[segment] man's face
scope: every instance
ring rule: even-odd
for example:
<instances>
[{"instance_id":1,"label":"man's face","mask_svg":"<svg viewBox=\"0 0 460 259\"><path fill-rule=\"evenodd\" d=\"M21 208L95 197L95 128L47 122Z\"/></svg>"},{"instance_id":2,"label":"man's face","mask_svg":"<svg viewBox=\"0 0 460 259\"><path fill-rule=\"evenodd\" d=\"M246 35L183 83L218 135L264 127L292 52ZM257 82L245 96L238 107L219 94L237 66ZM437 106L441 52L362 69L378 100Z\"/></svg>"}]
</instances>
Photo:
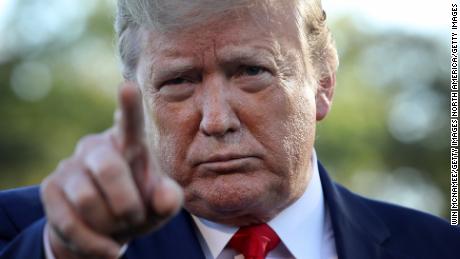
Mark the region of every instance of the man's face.
<instances>
[{"instance_id":1,"label":"man's face","mask_svg":"<svg viewBox=\"0 0 460 259\"><path fill-rule=\"evenodd\" d=\"M183 187L185 194L185 208L193 214L226 224L239 225L268 221L302 194L310 178L310 162L315 132L316 110L314 86L309 83L310 71L306 71L299 31L294 19L294 6L270 6L266 8L256 7L225 16L218 20L184 29L167 32L144 31L145 44L138 68L138 79L143 95L147 127L153 150L163 172L167 173Z\"/></svg>"}]
</instances>

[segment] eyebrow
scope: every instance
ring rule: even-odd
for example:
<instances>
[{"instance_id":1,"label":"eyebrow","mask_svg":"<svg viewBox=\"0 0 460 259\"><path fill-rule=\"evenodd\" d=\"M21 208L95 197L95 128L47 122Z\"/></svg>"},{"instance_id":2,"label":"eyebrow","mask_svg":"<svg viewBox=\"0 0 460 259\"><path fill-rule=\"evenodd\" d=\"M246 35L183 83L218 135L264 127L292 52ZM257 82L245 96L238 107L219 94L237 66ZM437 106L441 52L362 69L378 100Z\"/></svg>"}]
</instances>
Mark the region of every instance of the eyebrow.
<instances>
[{"instance_id":1,"label":"eyebrow","mask_svg":"<svg viewBox=\"0 0 460 259\"><path fill-rule=\"evenodd\" d=\"M224 64L229 64L237 62L245 63L246 62L259 62L264 63L269 62L273 64L271 65L276 65L276 59L277 53L273 50L264 46L240 46L236 47L230 46L224 48L217 53L218 57L219 63Z\"/></svg>"},{"instance_id":2,"label":"eyebrow","mask_svg":"<svg viewBox=\"0 0 460 259\"><path fill-rule=\"evenodd\" d=\"M225 66L237 63L253 63L255 62L264 65L272 66L273 69L277 69L283 64L279 64L281 55L278 49L259 44L260 45L229 45L217 50L217 62L221 65ZM152 59L152 63L150 79L155 83L162 81L170 77L179 76L190 71L199 70L202 68L196 56L185 57L181 55L180 51L172 47L167 47L161 50L161 55L156 56Z\"/></svg>"},{"instance_id":3,"label":"eyebrow","mask_svg":"<svg viewBox=\"0 0 460 259\"><path fill-rule=\"evenodd\" d=\"M158 59L153 59L150 78L152 82L157 83L170 77L175 76L179 76L189 71L197 70L196 63L193 58L186 58L175 58L171 59L171 58L161 61L161 67L159 64Z\"/></svg>"}]
</instances>

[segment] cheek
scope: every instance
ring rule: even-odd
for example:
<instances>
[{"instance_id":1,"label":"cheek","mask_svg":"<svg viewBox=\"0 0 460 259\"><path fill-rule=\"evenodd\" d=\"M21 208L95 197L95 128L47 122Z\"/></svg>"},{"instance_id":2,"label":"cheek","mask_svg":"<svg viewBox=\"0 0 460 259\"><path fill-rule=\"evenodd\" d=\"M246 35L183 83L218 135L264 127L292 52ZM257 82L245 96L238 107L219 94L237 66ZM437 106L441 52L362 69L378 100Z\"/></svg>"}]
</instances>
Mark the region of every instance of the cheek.
<instances>
[{"instance_id":1,"label":"cheek","mask_svg":"<svg viewBox=\"0 0 460 259\"><path fill-rule=\"evenodd\" d=\"M283 143L289 155L298 159L300 155L307 154L303 151L313 146L313 141L315 134L316 122L315 124L316 113L316 109L313 95L303 91L299 91L297 95L291 99L290 104L291 110L289 114L286 118L283 127L289 133L284 136Z\"/></svg>"},{"instance_id":2,"label":"cheek","mask_svg":"<svg viewBox=\"0 0 460 259\"><path fill-rule=\"evenodd\" d=\"M150 136L152 136L150 142L154 153L157 157L162 171L170 176L179 182L187 181L189 168L186 162L186 157L187 151L193 140L197 129L199 125L199 120L196 113L193 113L187 102L177 103L164 103L157 101L150 106L148 120L151 122L147 129L152 129Z\"/></svg>"},{"instance_id":3,"label":"cheek","mask_svg":"<svg viewBox=\"0 0 460 259\"><path fill-rule=\"evenodd\" d=\"M264 147L267 151L267 158L270 168L279 175L294 175L298 174L299 170L306 170L305 167L309 165L309 160L314 139L315 129L315 109L314 96L312 91L301 89L282 87L277 87L259 97L262 99L246 103L251 103L252 118L257 118L254 122L248 125L252 134ZM293 177L286 177L286 182Z\"/></svg>"}]
</instances>

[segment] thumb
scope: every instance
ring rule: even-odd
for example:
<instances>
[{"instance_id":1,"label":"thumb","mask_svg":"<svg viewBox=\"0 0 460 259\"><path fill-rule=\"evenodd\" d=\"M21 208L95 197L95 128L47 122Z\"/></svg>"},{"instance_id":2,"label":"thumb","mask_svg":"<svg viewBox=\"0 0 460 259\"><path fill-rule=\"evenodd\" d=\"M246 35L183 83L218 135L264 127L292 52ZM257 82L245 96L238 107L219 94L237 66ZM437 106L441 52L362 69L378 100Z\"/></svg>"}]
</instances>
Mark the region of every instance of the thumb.
<instances>
[{"instance_id":1,"label":"thumb","mask_svg":"<svg viewBox=\"0 0 460 259\"><path fill-rule=\"evenodd\" d=\"M172 216L176 214L183 205L184 195L182 189L175 181L170 178L166 176L162 176L156 183L152 190L151 197L151 206L153 211L157 216L167 218Z\"/></svg>"}]
</instances>

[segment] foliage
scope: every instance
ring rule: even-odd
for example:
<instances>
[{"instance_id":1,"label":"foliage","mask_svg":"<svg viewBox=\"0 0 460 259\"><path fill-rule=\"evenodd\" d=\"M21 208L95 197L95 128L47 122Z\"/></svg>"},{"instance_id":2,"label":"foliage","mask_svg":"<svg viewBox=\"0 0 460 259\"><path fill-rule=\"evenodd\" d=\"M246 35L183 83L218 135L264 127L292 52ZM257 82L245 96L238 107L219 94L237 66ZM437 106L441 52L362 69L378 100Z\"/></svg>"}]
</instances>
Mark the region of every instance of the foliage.
<instances>
[{"instance_id":1,"label":"foliage","mask_svg":"<svg viewBox=\"0 0 460 259\"><path fill-rule=\"evenodd\" d=\"M332 26L339 50L341 63L337 77L337 86L333 110L326 120L318 125L316 150L320 159L337 180L354 190L375 198L384 199L447 216L447 206L449 185L448 166L447 118L448 72L447 64L448 55L441 39L399 31L376 30L357 25L347 18L335 20ZM86 11L80 25L72 24L59 33L50 34L48 38L27 43L18 25L20 15L12 16L8 24L9 45L0 43L0 189L39 183L48 173L52 172L60 160L70 155L78 139L84 135L103 130L111 124L117 86L121 79L117 66L112 28L113 6L106 0ZM17 3L14 13L18 14L31 8L25 3ZM76 36L67 32L82 25L82 32ZM34 14L40 15L38 8Z\"/></svg>"}]
</instances>

